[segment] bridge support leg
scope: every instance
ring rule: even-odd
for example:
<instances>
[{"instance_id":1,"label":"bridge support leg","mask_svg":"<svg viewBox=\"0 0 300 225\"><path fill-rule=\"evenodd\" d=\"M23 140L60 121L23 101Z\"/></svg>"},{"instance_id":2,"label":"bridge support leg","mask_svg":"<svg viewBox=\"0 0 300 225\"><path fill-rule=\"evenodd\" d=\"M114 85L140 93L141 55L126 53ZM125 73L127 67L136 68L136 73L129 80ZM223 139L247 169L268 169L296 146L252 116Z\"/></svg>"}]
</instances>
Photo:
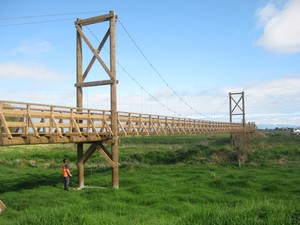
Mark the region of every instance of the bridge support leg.
<instances>
[{"instance_id":1,"label":"bridge support leg","mask_svg":"<svg viewBox=\"0 0 300 225\"><path fill-rule=\"evenodd\" d=\"M113 140L113 144L111 145L112 151L112 159L116 167L112 167L112 184L113 188L118 189L119 187L119 171L118 154L118 137L117 137Z\"/></svg>"},{"instance_id":2,"label":"bridge support leg","mask_svg":"<svg viewBox=\"0 0 300 225\"><path fill-rule=\"evenodd\" d=\"M78 188L83 188L84 186L84 162L81 160L80 160L82 157L84 152L83 151L83 145L82 143L78 143L77 146L77 150L78 166Z\"/></svg>"},{"instance_id":3,"label":"bridge support leg","mask_svg":"<svg viewBox=\"0 0 300 225\"><path fill-rule=\"evenodd\" d=\"M82 39L80 34L77 30L76 45L76 77L77 83L81 83L83 82L82 71ZM80 159L83 155L83 143L77 143L77 147L78 167L78 187L83 189L84 185L84 164ZM82 87L76 87L76 98L78 110L79 115L82 111L81 110L83 106L83 92ZM80 29L81 28L83 26L79 25ZM82 123L80 120L77 122Z\"/></svg>"},{"instance_id":4,"label":"bridge support leg","mask_svg":"<svg viewBox=\"0 0 300 225\"><path fill-rule=\"evenodd\" d=\"M115 167L113 167L112 172L112 182L113 188L118 189L119 187L119 182L118 149L118 143L119 139L118 134L118 122L117 101L117 90L116 69L116 17L115 13L111 10L110 14L114 16L110 19L110 70L113 76L111 79L112 82L111 87L111 127L113 134L111 147L112 155L112 159L115 165L118 165Z\"/></svg>"}]
</instances>

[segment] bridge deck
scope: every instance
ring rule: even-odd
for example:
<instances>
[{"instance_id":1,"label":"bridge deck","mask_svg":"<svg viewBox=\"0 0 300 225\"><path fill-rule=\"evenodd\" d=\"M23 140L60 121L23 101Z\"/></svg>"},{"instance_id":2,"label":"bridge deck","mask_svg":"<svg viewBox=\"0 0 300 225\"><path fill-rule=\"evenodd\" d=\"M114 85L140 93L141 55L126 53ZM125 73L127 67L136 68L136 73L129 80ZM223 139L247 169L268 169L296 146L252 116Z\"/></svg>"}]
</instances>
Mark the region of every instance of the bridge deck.
<instances>
[{"instance_id":1,"label":"bridge deck","mask_svg":"<svg viewBox=\"0 0 300 225\"><path fill-rule=\"evenodd\" d=\"M29 103L6 101L0 101L0 146L9 145L28 144L82 142L93 142L110 140L112 136L110 111L93 109L77 108ZM239 123L219 122L173 117L145 114L124 112L118 112L118 136L159 135L192 134L225 133L236 132L251 132L255 130L254 124L248 124L244 127Z\"/></svg>"}]
</instances>

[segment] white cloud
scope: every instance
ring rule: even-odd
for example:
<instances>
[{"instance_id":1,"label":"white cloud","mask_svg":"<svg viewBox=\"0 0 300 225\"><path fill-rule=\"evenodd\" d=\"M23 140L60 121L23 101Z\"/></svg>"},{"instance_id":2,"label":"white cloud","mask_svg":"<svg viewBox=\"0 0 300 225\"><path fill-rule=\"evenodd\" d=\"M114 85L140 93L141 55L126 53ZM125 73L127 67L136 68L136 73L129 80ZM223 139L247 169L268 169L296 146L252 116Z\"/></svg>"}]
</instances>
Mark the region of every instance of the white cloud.
<instances>
[{"instance_id":1,"label":"white cloud","mask_svg":"<svg viewBox=\"0 0 300 225\"><path fill-rule=\"evenodd\" d=\"M294 76L292 77L285 77L281 79L252 83L245 87L226 87L221 90L225 93L238 91L245 91L246 113L248 116L249 121L256 121L257 123L280 124L288 124L295 125L300 124L300 104L299 106L300 98L300 76Z\"/></svg>"},{"instance_id":2,"label":"white cloud","mask_svg":"<svg viewBox=\"0 0 300 225\"><path fill-rule=\"evenodd\" d=\"M34 62L14 61L10 61L6 62L0 63L0 78L3 79L7 80L16 79L22 79L41 80L60 80L65 79L65 75L59 72L50 69L46 66L45 65Z\"/></svg>"},{"instance_id":3,"label":"white cloud","mask_svg":"<svg viewBox=\"0 0 300 225\"><path fill-rule=\"evenodd\" d=\"M248 94L249 94L254 97L260 97L265 96L269 97L280 96L287 96L291 97L295 96L300 95L300 77L289 77L284 79L276 80L272 80L264 83L258 84L248 90Z\"/></svg>"},{"instance_id":4,"label":"white cloud","mask_svg":"<svg viewBox=\"0 0 300 225\"><path fill-rule=\"evenodd\" d=\"M229 104L228 92L236 92L245 91L246 111L246 120L260 124L280 124L300 125L300 75L289 76L279 79L267 81L258 81L239 87L235 86L231 87L222 87L199 93L185 93L184 96L180 94L185 101L195 109L209 117L204 117L196 113L188 107L169 91L165 89L160 89L154 94L162 103L176 112L176 113L165 108L140 90L135 92L122 91L118 90L118 110L121 111L147 113L173 116L184 115L185 117L203 119L223 121L228 121ZM42 103L60 105L68 105L75 106L75 88L70 86L69 88L64 88L54 87L53 92L51 86L46 89L38 89L22 88L22 90L17 92L13 89L5 90L0 87L0 99ZM5 76L9 76L14 79L27 78L33 81L40 79L57 79L62 75L50 70L50 73L46 67L36 65L35 70L33 64L11 62L0 64L0 78L7 80ZM84 107L103 109L109 109L110 98L109 95L109 89L97 88L84 89ZM5 75L3 68L14 67ZM18 66L18 69L13 68Z\"/></svg>"},{"instance_id":5,"label":"white cloud","mask_svg":"<svg viewBox=\"0 0 300 225\"><path fill-rule=\"evenodd\" d=\"M274 3L270 2L264 7L257 10L257 16L260 24L263 28L263 33L261 37L257 40L257 44L270 51L281 53L294 53L300 51L300 0L288 0L279 10Z\"/></svg>"},{"instance_id":6,"label":"white cloud","mask_svg":"<svg viewBox=\"0 0 300 225\"><path fill-rule=\"evenodd\" d=\"M75 94L74 96L74 91L66 90L38 90L32 89L28 90L24 90L17 92L14 90L4 90L0 89L0 99L3 100L11 101L24 102L28 102L40 104L46 104L66 106L74 107L76 103Z\"/></svg>"},{"instance_id":7,"label":"white cloud","mask_svg":"<svg viewBox=\"0 0 300 225\"><path fill-rule=\"evenodd\" d=\"M285 77L268 81L259 81L248 84L243 87L222 87L199 93L185 93L185 95L179 94L186 102L201 114L195 112L168 90L163 88L156 91L153 95L163 104L172 110L172 112L157 102L146 93L139 91L134 93L120 92L118 96L118 110L123 111L165 115L170 116L175 116L182 115L188 118L195 118L208 120L229 121L229 92L245 92L246 114L246 120L260 124L280 124L300 125L300 75ZM89 104L84 106L103 109L109 109L109 96L107 93L99 94L89 92ZM233 120L239 122L241 118L238 117ZM95 91L98 92L97 88Z\"/></svg>"},{"instance_id":8,"label":"white cloud","mask_svg":"<svg viewBox=\"0 0 300 225\"><path fill-rule=\"evenodd\" d=\"M245 92L246 114L247 121L255 122L259 124L285 124L300 125L300 95L300 75L293 75L295 76L285 77L268 81L257 81L244 86L222 87L217 87L200 93L185 93L185 95L180 95L189 106L188 106L169 91L166 89L158 89L153 95L163 104L173 111L170 111L154 100L145 93L138 92L132 95L125 93L119 97L120 106L118 110L140 112L173 116L180 114L190 118L196 118L223 121L229 121L229 92ZM197 113L189 107L190 106L202 114ZM234 121L240 121L241 118L236 117Z\"/></svg>"},{"instance_id":9,"label":"white cloud","mask_svg":"<svg viewBox=\"0 0 300 225\"><path fill-rule=\"evenodd\" d=\"M52 48L51 44L47 41L26 40L23 40L19 46L13 49L13 52L32 56L37 56L41 54L49 52Z\"/></svg>"},{"instance_id":10,"label":"white cloud","mask_svg":"<svg viewBox=\"0 0 300 225\"><path fill-rule=\"evenodd\" d=\"M273 17L277 15L279 11L278 10L275 6L275 5L270 2L266 5L266 6L258 10L257 9L257 14L259 21L259 25L263 26Z\"/></svg>"},{"instance_id":11,"label":"white cloud","mask_svg":"<svg viewBox=\"0 0 300 225\"><path fill-rule=\"evenodd\" d=\"M229 91L234 92L241 91L245 91L246 98L252 99L256 102L260 104L269 102L270 103L274 102L283 103L283 105L277 105L278 108L283 107L287 108L288 105L297 106L299 110L300 108L298 105L296 100L300 98L300 76L296 76L292 77L285 77L281 79L276 80L264 81L259 82L250 84L245 87L227 87L223 88L223 92L228 93Z\"/></svg>"}]
</instances>

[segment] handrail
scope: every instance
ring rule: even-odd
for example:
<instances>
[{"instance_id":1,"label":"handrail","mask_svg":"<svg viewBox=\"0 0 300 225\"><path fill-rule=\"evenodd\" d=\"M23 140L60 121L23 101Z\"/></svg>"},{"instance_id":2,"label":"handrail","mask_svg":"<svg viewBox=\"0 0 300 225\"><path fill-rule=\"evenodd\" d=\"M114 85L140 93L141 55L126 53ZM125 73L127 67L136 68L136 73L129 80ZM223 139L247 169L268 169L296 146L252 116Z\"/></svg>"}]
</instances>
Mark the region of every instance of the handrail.
<instances>
[{"instance_id":1,"label":"handrail","mask_svg":"<svg viewBox=\"0 0 300 225\"><path fill-rule=\"evenodd\" d=\"M9 101L4 101L0 100L0 145L28 144L39 143L78 142L90 142L108 140L114 135L111 128L111 117L110 110L104 110L88 108L82 108L21 102ZM255 124L247 124L244 126L240 123L220 122L187 118L127 112L120 111L118 114L118 136L159 135L190 134L215 133L246 132L252 132L256 129Z\"/></svg>"}]
</instances>

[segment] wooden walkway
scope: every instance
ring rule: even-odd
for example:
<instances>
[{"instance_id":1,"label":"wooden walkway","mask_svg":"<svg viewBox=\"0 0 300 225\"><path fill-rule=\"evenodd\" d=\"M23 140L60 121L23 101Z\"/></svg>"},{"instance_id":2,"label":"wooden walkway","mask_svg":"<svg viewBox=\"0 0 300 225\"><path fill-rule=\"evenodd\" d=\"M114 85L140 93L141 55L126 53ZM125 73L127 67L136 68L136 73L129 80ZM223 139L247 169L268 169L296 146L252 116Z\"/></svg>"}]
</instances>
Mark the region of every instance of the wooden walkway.
<instances>
[{"instance_id":1,"label":"wooden walkway","mask_svg":"<svg viewBox=\"0 0 300 225\"><path fill-rule=\"evenodd\" d=\"M0 101L0 146L11 145L30 144L53 143L87 143L109 141L113 135L111 127L111 116L109 110L104 110L81 108L76 108L60 106L38 104L8 101ZM254 132L256 129L254 124L246 124L245 128L241 123L219 122L173 117L145 114L125 112L118 112L118 136L170 135L185 134L214 134L219 133Z\"/></svg>"}]
</instances>

